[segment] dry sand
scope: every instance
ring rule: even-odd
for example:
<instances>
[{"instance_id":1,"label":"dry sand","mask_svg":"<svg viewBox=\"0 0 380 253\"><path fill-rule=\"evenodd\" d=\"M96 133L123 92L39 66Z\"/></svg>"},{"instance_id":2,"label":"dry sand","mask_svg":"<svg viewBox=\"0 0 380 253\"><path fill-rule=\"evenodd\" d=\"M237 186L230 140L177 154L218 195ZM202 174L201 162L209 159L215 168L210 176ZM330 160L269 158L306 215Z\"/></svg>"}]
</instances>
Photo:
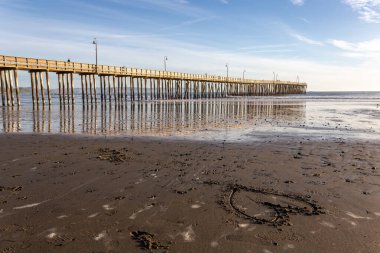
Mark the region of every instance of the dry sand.
<instances>
[{"instance_id":1,"label":"dry sand","mask_svg":"<svg viewBox=\"0 0 380 253\"><path fill-rule=\"evenodd\" d=\"M0 135L0 252L221 252L380 252L380 150L377 142L361 141L344 142L340 141L300 141L296 139L286 141L242 143L172 141L156 139L137 138L115 138L111 139L88 137L49 136L26 134L24 135Z\"/></svg>"}]
</instances>

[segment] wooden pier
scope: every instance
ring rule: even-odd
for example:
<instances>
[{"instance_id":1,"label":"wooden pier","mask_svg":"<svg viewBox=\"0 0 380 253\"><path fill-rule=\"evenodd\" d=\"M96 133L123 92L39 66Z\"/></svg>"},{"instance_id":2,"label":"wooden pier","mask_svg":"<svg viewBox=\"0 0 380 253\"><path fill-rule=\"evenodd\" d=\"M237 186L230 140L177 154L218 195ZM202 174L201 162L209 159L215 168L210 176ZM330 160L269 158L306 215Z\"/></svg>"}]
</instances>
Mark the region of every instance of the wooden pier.
<instances>
[{"instance_id":1,"label":"wooden pier","mask_svg":"<svg viewBox=\"0 0 380 253\"><path fill-rule=\"evenodd\" d=\"M217 98L222 98L230 96L267 96L293 94L306 94L307 83L272 80L257 80L218 76L193 74L163 71L111 66L40 59L6 56L0 56L0 78L2 106L20 106L20 97L18 75L18 71L29 71L33 105L47 104L51 105L51 92L49 72L55 72L58 77L59 98L61 104L75 104L74 85L74 74L80 75L81 98L84 103L95 103L99 101L115 101L128 100L132 101L153 100L186 99Z\"/></svg>"}]
</instances>

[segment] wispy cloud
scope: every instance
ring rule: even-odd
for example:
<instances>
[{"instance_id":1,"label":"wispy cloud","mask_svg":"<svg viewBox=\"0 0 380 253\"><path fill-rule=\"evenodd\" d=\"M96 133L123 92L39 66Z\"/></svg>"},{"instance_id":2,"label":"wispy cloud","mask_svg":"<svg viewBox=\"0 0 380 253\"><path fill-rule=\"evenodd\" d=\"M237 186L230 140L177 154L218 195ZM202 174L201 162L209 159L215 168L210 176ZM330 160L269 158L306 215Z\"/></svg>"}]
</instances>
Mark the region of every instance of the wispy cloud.
<instances>
[{"instance_id":1,"label":"wispy cloud","mask_svg":"<svg viewBox=\"0 0 380 253\"><path fill-rule=\"evenodd\" d=\"M355 11L359 14L359 19L367 23L380 23L380 0L343 0L344 3L348 5Z\"/></svg>"},{"instance_id":2,"label":"wispy cloud","mask_svg":"<svg viewBox=\"0 0 380 253\"><path fill-rule=\"evenodd\" d=\"M332 39L334 40L329 40L329 43L335 47L340 49L346 51L353 53L359 53L366 54L370 55L374 53L380 53L380 39L376 39L365 41L355 43L342 40L336 40Z\"/></svg>"},{"instance_id":3,"label":"wispy cloud","mask_svg":"<svg viewBox=\"0 0 380 253\"><path fill-rule=\"evenodd\" d=\"M302 42L310 45L322 46L325 44L322 42L314 40L302 35L295 33L290 33L291 36L298 40Z\"/></svg>"},{"instance_id":4,"label":"wispy cloud","mask_svg":"<svg viewBox=\"0 0 380 253\"><path fill-rule=\"evenodd\" d=\"M203 22L211 20L217 18L214 16L208 16L210 17L205 17L197 18L189 20L182 22L179 24L165 27L159 30L164 31L168 30L177 29L183 27L192 25Z\"/></svg>"},{"instance_id":5,"label":"wispy cloud","mask_svg":"<svg viewBox=\"0 0 380 253\"><path fill-rule=\"evenodd\" d=\"M304 5L304 0L290 0L293 5L301 6Z\"/></svg>"},{"instance_id":6,"label":"wispy cloud","mask_svg":"<svg viewBox=\"0 0 380 253\"><path fill-rule=\"evenodd\" d=\"M224 4L228 4L229 2L229 0L220 0L220 2Z\"/></svg>"},{"instance_id":7,"label":"wispy cloud","mask_svg":"<svg viewBox=\"0 0 380 253\"><path fill-rule=\"evenodd\" d=\"M186 16L201 17L210 14L205 10L197 6L193 5L192 3L187 0L136 0L132 1L128 0L110 0L113 2L119 4L133 6L139 6L139 7L143 6L146 8L174 13L178 13Z\"/></svg>"},{"instance_id":8,"label":"wispy cloud","mask_svg":"<svg viewBox=\"0 0 380 253\"><path fill-rule=\"evenodd\" d=\"M300 17L302 18L298 18L305 23L310 24L310 21L308 19L304 18Z\"/></svg>"}]
</instances>

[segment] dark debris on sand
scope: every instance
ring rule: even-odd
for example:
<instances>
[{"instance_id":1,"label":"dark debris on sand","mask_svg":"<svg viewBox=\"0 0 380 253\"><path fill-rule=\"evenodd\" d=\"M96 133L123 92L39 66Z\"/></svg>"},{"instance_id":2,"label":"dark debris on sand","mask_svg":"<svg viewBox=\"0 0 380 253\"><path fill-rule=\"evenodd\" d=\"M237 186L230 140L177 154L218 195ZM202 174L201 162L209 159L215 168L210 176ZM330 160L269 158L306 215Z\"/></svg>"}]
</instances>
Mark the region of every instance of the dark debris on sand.
<instances>
[{"instance_id":1,"label":"dark debris on sand","mask_svg":"<svg viewBox=\"0 0 380 253\"><path fill-rule=\"evenodd\" d=\"M101 160L105 160L114 163L121 163L127 160L127 154L126 156L127 150L125 149L117 150L106 148L101 148L99 149L98 150L98 154L97 159Z\"/></svg>"},{"instance_id":2,"label":"dark debris on sand","mask_svg":"<svg viewBox=\"0 0 380 253\"><path fill-rule=\"evenodd\" d=\"M139 230L131 232L131 235L132 239L139 243L140 248L148 250L166 250L170 247L161 244L160 242L154 239L154 235L144 231L140 231Z\"/></svg>"},{"instance_id":3,"label":"dark debris on sand","mask_svg":"<svg viewBox=\"0 0 380 253\"><path fill-rule=\"evenodd\" d=\"M0 192L2 191L6 191L17 192L22 190L22 186L8 187L0 186Z\"/></svg>"}]
</instances>

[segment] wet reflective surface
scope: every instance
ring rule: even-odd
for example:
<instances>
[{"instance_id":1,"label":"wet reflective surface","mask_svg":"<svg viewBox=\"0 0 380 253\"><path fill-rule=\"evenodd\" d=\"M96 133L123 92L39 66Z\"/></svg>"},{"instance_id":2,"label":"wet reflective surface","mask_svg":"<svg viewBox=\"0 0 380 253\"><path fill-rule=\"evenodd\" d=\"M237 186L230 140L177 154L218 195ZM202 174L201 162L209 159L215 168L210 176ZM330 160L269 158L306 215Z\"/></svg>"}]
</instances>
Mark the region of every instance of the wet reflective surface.
<instances>
[{"instance_id":1,"label":"wet reflective surface","mask_svg":"<svg viewBox=\"0 0 380 253\"><path fill-rule=\"evenodd\" d=\"M276 119L285 119L289 121L302 120L305 115L305 101L294 101L285 103L282 101L238 99L216 99L214 100L168 101L107 103L72 105L66 105L40 106L34 109L30 108L2 108L2 122L3 132L28 132L51 133L71 133L94 134L121 135L135 134L144 135L180 135L204 130L237 128L248 127L256 123L269 118Z\"/></svg>"},{"instance_id":2,"label":"wet reflective surface","mask_svg":"<svg viewBox=\"0 0 380 253\"><path fill-rule=\"evenodd\" d=\"M81 104L79 98L74 105L60 105L56 97L53 97L53 106L44 106L34 107L27 104L27 96L23 97L25 106L19 107L2 107L0 121L1 130L5 133L51 133L119 136L169 136L199 139L229 139L236 140L283 136L324 137L343 137L378 138L380 131L380 111L378 97L355 97L323 96L316 94L306 96L278 97L253 97L176 101L158 101L136 102L131 101Z\"/></svg>"}]
</instances>

